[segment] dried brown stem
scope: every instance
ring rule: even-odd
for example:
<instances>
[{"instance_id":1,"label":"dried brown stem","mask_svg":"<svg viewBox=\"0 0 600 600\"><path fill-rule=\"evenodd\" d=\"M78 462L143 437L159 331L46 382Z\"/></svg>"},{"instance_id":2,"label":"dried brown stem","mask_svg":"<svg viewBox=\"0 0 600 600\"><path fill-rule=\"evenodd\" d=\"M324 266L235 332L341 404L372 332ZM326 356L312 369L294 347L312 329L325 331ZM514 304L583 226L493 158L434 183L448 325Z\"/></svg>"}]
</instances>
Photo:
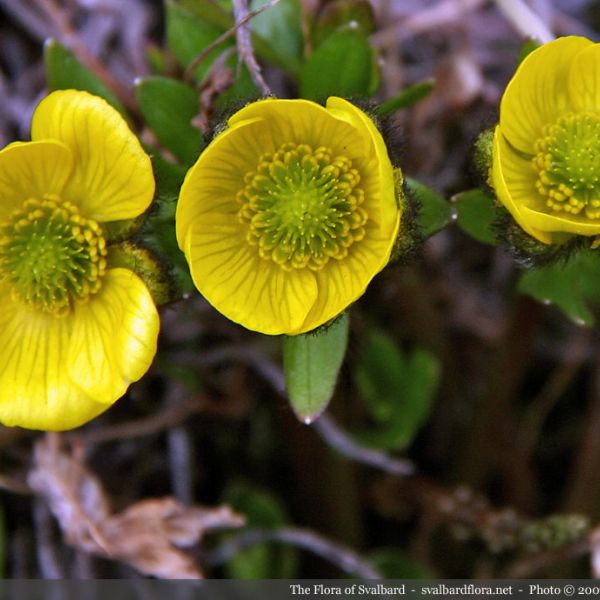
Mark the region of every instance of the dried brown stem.
<instances>
[{"instance_id":1,"label":"dried brown stem","mask_svg":"<svg viewBox=\"0 0 600 600\"><path fill-rule=\"evenodd\" d=\"M305 59L309 57L312 52L311 27L312 18L311 13L314 12L314 7L310 6L309 5L310 0L301 0L300 5L300 14L303 43L303 56Z\"/></svg>"},{"instance_id":2,"label":"dried brown stem","mask_svg":"<svg viewBox=\"0 0 600 600\"><path fill-rule=\"evenodd\" d=\"M415 474L415 465L409 461L395 458L385 453L360 445L340 428L329 415L322 415L311 425L321 436L326 443L348 459L379 469L387 473L398 476L405 476Z\"/></svg>"},{"instance_id":3,"label":"dried brown stem","mask_svg":"<svg viewBox=\"0 0 600 600\"><path fill-rule=\"evenodd\" d=\"M226 31L207 46L192 60L184 72L184 80L189 82L193 81L195 71L198 67L212 51L230 38L236 35L240 28L242 28L253 18L259 14L277 4L280 0L271 0L257 9L246 13L238 19L236 17L236 22L234 26ZM270 94L270 89L268 93ZM259 72L260 75L260 67Z\"/></svg>"},{"instance_id":4,"label":"dried brown stem","mask_svg":"<svg viewBox=\"0 0 600 600\"><path fill-rule=\"evenodd\" d=\"M33 518L37 540L36 549L38 565L41 573L44 579L61 579L65 578L65 573L55 540L53 534L54 521L46 503L39 499L35 499L33 506Z\"/></svg>"},{"instance_id":5,"label":"dried brown stem","mask_svg":"<svg viewBox=\"0 0 600 600\"><path fill-rule=\"evenodd\" d=\"M6 475L0 474L0 489L16 494L22 494L26 495L31 493L30 489L26 482L21 479L14 478Z\"/></svg>"},{"instance_id":6,"label":"dried brown stem","mask_svg":"<svg viewBox=\"0 0 600 600\"><path fill-rule=\"evenodd\" d=\"M569 511L582 512L589 515L595 514L598 491L600 487L598 476L600 469L600 437L597 433L600 429L600 347L596 347L596 361L592 386L589 402L588 412L583 420L584 428L580 445L575 454L575 460L571 476L566 487L568 491L564 504L564 508Z\"/></svg>"},{"instance_id":7,"label":"dried brown stem","mask_svg":"<svg viewBox=\"0 0 600 600\"><path fill-rule=\"evenodd\" d=\"M521 384L532 355L536 335L541 322L541 310L539 304L526 297L515 298L515 303L508 326L497 350L490 356L488 381L486 393L478 396L473 423L471 427L472 434L468 439L463 451L461 479L476 488L481 487L490 475L500 473L506 483L507 501L523 511L534 512L537 507L538 491L531 465L523 462L514 443L514 432L516 428L515 400L518 396Z\"/></svg>"},{"instance_id":8,"label":"dried brown stem","mask_svg":"<svg viewBox=\"0 0 600 600\"><path fill-rule=\"evenodd\" d=\"M285 396L285 379L281 367L271 360L267 355L253 347L245 345L228 345L215 348L207 351L193 359L193 363L202 366L207 366L231 362L236 362L246 364L255 370L264 380L270 384L279 395ZM176 361L185 361L186 357L183 355L179 357L175 356Z\"/></svg>"},{"instance_id":9,"label":"dried brown stem","mask_svg":"<svg viewBox=\"0 0 600 600\"><path fill-rule=\"evenodd\" d=\"M586 554L590 551L590 538L588 537L570 545L556 550L532 554L512 564L502 575L503 578L509 578L513 579L522 578L531 578L563 563L567 560L571 560Z\"/></svg>"},{"instance_id":10,"label":"dried brown stem","mask_svg":"<svg viewBox=\"0 0 600 600\"><path fill-rule=\"evenodd\" d=\"M174 405L169 405L159 412L149 417L120 424L84 431L70 432L65 434L65 439L72 443L86 445L103 443L155 434L179 425L187 418L192 415L206 410L212 403L206 396L194 396Z\"/></svg>"},{"instance_id":11,"label":"dried brown stem","mask_svg":"<svg viewBox=\"0 0 600 600\"><path fill-rule=\"evenodd\" d=\"M381 576L373 566L351 549L310 530L301 528L286 527L272 530L258 529L250 529L231 537L224 543L213 551L209 558L209 565L214 566L219 566L227 562L237 555L243 549L267 542L279 542L301 548L319 556L337 566L345 573L356 575L364 579L381 579Z\"/></svg>"},{"instance_id":12,"label":"dried brown stem","mask_svg":"<svg viewBox=\"0 0 600 600\"><path fill-rule=\"evenodd\" d=\"M272 91L262 76L261 68L256 59L252 45L249 28L247 22L241 25L238 25L236 33L236 39L239 56L246 65L254 81L260 90L263 96L268 96L272 95ZM240 23L249 15L248 6L248 0L233 0L233 6L236 23Z\"/></svg>"},{"instance_id":13,"label":"dried brown stem","mask_svg":"<svg viewBox=\"0 0 600 600\"><path fill-rule=\"evenodd\" d=\"M518 32L525 37L535 39L542 43L546 43L552 41L555 37L543 21L526 3L521 0L496 0L496 4L500 10Z\"/></svg>"},{"instance_id":14,"label":"dried brown stem","mask_svg":"<svg viewBox=\"0 0 600 600\"><path fill-rule=\"evenodd\" d=\"M51 29L48 24L42 17L33 10L25 2L16 2L13 0L0 0L0 4L5 12L9 14L14 18L34 37L40 41L44 41L50 34Z\"/></svg>"},{"instance_id":15,"label":"dried brown stem","mask_svg":"<svg viewBox=\"0 0 600 600\"><path fill-rule=\"evenodd\" d=\"M541 391L528 406L527 411L523 417L516 438L516 445L522 453L522 461L530 459L540 435L545 421L549 414L579 371L586 358L590 337L590 331L586 329L579 329L575 335L569 340L565 347L564 359L550 375Z\"/></svg>"}]
</instances>

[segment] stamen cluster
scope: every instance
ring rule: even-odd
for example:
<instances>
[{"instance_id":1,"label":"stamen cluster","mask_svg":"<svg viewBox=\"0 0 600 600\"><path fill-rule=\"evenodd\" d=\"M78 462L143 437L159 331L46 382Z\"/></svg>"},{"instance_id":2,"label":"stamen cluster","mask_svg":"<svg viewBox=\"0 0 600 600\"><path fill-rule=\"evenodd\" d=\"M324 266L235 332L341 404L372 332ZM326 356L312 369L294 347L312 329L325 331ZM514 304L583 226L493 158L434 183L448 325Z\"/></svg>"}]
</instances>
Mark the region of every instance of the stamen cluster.
<instances>
[{"instance_id":1,"label":"stamen cluster","mask_svg":"<svg viewBox=\"0 0 600 600\"><path fill-rule=\"evenodd\" d=\"M257 247L261 258L272 260L286 270L307 268L321 270L330 259L343 259L351 245L364 237L368 214L361 206L364 200L364 191L358 186L361 177L350 159L342 155L335 156L330 148L323 146L313 149L307 144L284 143L275 153L262 154L257 169L245 174L245 187L237 193L237 199L240 206L238 213L240 221L248 227L246 238L249 244Z\"/></svg>"},{"instance_id":2,"label":"stamen cluster","mask_svg":"<svg viewBox=\"0 0 600 600\"><path fill-rule=\"evenodd\" d=\"M578 215L583 210L587 217L593 219L600 218L600 116L594 113L569 113L561 117L553 124L545 127L543 137L537 141L535 146L536 154L532 162L538 174L536 185L537 190L545 199L546 205L554 211Z\"/></svg>"},{"instance_id":3,"label":"stamen cluster","mask_svg":"<svg viewBox=\"0 0 600 600\"><path fill-rule=\"evenodd\" d=\"M6 220L0 224L0 279L8 282L12 287L13 294L24 303L56 316L68 314L72 301L83 302L100 289L106 268L106 243L100 226L93 220L82 217L77 207L56 197L48 197L43 199L29 199Z\"/></svg>"}]
</instances>

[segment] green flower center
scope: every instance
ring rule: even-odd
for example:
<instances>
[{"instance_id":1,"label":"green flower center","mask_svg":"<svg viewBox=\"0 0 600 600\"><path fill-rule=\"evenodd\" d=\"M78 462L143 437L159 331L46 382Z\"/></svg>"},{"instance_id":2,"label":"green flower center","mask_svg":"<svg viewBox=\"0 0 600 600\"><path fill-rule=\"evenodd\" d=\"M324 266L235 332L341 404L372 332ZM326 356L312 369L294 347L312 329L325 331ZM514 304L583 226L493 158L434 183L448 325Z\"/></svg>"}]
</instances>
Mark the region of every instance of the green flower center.
<instances>
[{"instance_id":1,"label":"green flower center","mask_svg":"<svg viewBox=\"0 0 600 600\"><path fill-rule=\"evenodd\" d=\"M585 112L567 114L545 129L544 136L536 142L536 154L532 162L538 174L536 185L539 192L545 199L547 206L557 212L564 212L577 215L583 210L587 217L593 219L600 217L600 114Z\"/></svg>"},{"instance_id":2,"label":"green flower center","mask_svg":"<svg viewBox=\"0 0 600 600\"><path fill-rule=\"evenodd\" d=\"M322 146L314 150L309 146L286 143L274 153L261 156L257 169L246 174L244 188L236 195L240 206L238 214L241 222L248 226L247 241L258 248L261 258L272 260L286 270L306 268L317 270L323 268L330 259L343 259L351 245L364 237L368 215L361 205L364 200L364 191L359 187L360 175L348 157L339 155L334 157L331 149Z\"/></svg>"},{"instance_id":3,"label":"green flower center","mask_svg":"<svg viewBox=\"0 0 600 600\"><path fill-rule=\"evenodd\" d=\"M106 244L100 226L95 221L83 218L76 207L68 202L62 202L57 198L46 198L42 200L29 199L5 221L0 224L0 280L8 282L12 287L15 298L29 306L57 316L68 313L72 301L83 301L100 289L102 277L106 269Z\"/></svg>"}]
</instances>

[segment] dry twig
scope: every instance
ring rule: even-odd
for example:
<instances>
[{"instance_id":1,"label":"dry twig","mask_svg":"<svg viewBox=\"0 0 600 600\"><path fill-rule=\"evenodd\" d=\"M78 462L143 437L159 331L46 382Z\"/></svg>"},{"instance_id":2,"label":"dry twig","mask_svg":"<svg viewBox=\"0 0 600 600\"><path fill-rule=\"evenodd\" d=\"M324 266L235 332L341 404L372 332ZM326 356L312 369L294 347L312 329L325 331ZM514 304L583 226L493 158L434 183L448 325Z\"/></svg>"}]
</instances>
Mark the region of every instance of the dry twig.
<instances>
[{"instance_id":1,"label":"dry twig","mask_svg":"<svg viewBox=\"0 0 600 600\"><path fill-rule=\"evenodd\" d=\"M252 45L248 23L238 26L236 33L236 38L238 53L243 62L245 63L254 81L260 90L263 96L268 96L272 95L271 89L263 78L261 68L256 59ZM246 18L248 14L248 0L233 0L234 13L237 24Z\"/></svg>"},{"instance_id":2,"label":"dry twig","mask_svg":"<svg viewBox=\"0 0 600 600\"><path fill-rule=\"evenodd\" d=\"M393 475L405 476L414 474L415 470L414 464L408 461L392 457L385 453L365 447L359 444L343 431L339 427L328 415L321 415L312 425L329 445L345 457L381 470Z\"/></svg>"},{"instance_id":3,"label":"dry twig","mask_svg":"<svg viewBox=\"0 0 600 600\"><path fill-rule=\"evenodd\" d=\"M496 0L497 6L518 32L525 37L535 39L542 43L546 43L552 41L555 37L554 35L539 16L533 12L529 6L521 0Z\"/></svg>"},{"instance_id":4,"label":"dry twig","mask_svg":"<svg viewBox=\"0 0 600 600\"><path fill-rule=\"evenodd\" d=\"M243 549L267 542L279 542L301 548L319 556L340 568L343 572L361 577L365 579L381 579L381 575L373 568L371 564L352 550L310 530L301 528L286 527L278 529L269 530L261 529L249 529L231 537L224 543L213 551L209 558L209 564L213 566L219 566L229 561Z\"/></svg>"},{"instance_id":5,"label":"dry twig","mask_svg":"<svg viewBox=\"0 0 600 600\"><path fill-rule=\"evenodd\" d=\"M578 511L590 515L596 514L596 501L600 487L600 482L597 477L600 469L600 437L598 433L600 426L600 346L595 346L596 355L595 359L593 385L589 400L589 404L585 417L580 441L575 454L571 473L567 481L564 506L567 511Z\"/></svg>"},{"instance_id":6,"label":"dry twig","mask_svg":"<svg viewBox=\"0 0 600 600\"><path fill-rule=\"evenodd\" d=\"M532 400L520 422L516 437L516 445L520 450L523 462L529 460L534 451L546 419L586 360L590 337L590 332L580 328L573 337L564 346L564 359L548 377L540 393Z\"/></svg>"},{"instance_id":7,"label":"dry twig","mask_svg":"<svg viewBox=\"0 0 600 600\"><path fill-rule=\"evenodd\" d=\"M211 402L204 396L194 396L179 403L167 406L161 411L146 418L127 422L116 425L81 431L65 433L65 437L70 443L87 445L134 438L158 433L176 426L192 415L204 411Z\"/></svg>"},{"instance_id":8,"label":"dry twig","mask_svg":"<svg viewBox=\"0 0 600 600\"><path fill-rule=\"evenodd\" d=\"M236 14L236 22L234 26L226 31L207 46L193 59L185 70L184 75L184 79L189 82L193 80L194 74L198 67L212 51L233 36L238 35L238 31L242 28L253 18L259 14L277 4L280 0L271 0L259 8L249 12L247 10L239 15ZM262 76L260 72L260 68L257 64L258 70L258 75L262 81ZM260 89L263 90L262 86L255 80ZM268 92L264 95L269 95L271 93L267 85ZM248 31L248 43L250 43L249 36ZM250 71L254 78L254 73L250 70ZM252 51L251 44L249 49ZM253 51L251 56L254 58Z\"/></svg>"}]
</instances>

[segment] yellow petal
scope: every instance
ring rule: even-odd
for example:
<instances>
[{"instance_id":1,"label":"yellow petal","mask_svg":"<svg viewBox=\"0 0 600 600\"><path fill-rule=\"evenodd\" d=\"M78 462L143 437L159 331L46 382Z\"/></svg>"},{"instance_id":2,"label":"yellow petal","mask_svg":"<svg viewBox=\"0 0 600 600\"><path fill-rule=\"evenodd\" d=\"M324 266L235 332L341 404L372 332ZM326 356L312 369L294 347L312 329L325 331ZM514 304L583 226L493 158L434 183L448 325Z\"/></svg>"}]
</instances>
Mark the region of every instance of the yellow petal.
<instances>
[{"instance_id":1,"label":"yellow petal","mask_svg":"<svg viewBox=\"0 0 600 600\"><path fill-rule=\"evenodd\" d=\"M0 363L0 422L8 426L18 426L31 429L50 430L61 430L73 428L90 420L105 410L108 405L97 402L75 385L68 376L65 366L69 354L71 323L67 318L54 318L45 314L27 310L19 303L13 301L9 290L3 285L0 289Z\"/></svg>"},{"instance_id":2,"label":"yellow petal","mask_svg":"<svg viewBox=\"0 0 600 600\"><path fill-rule=\"evenodd\" d=\"M197 219L201 219L212 214L229 215L232 221L237 223L237 212L239 208L235 197L237 192L244 187L243 177L247 172L255 169L261 154L272 150L257 149L257 145L266 143L263 136L264 126L260 118L242 121L222 132L211 142L188 172L182 185L176 211L176 232L180 248L184 248L186 234L190 225Z\"/></svg>"},{"instance_id":3,"label":"yellow petal","mask_svg":"<svg viewBox=\"0 0 600 600\"><path fill-rule=\"evenodd\" d=\"M69 147L75 158L73 174L65 188L64 199L69 200L79 207L86 217L102 222L132 218L139 215L149 206L154 194L154 181L150 159L143 150L138 140L119 113L102 99L84 92L72 90L55 91L40 102L33 116L32 125L32 140L58 139Z\"/></svg>"},{"instance_id":4,"label":"yellow petal","mask_svg":"<svg viewBox=\"0 0 600 600\"><path fill-rule=\"evenodd\" d=\"M593 43L589 40L581 37L572 36L560 38L535 50L522 62L506 89L501 102L500 111L500 126L509 143L522 152L533 154L535 142L541 137L543 127L552 123L563 113L572 108L569 90L570 77L569 71L576 56Z\"/></svg>"},{"instance_id":5,"label":"yellow petal","mask_svg":"<svg viewBox=\"0 0 600 600\"><path fill-rule=\"evenodd\" d=\"M314 148L321 146L329 146L335 155L345 155L353 161L365 157L365 141L363 135L344 118L340 118L331 111L314 102L300 99L276 99L270 98L251 103L233 115L229 120L230 126L244 120L258 118L263 119L264 126L260 138L255 139L254 153L258 152L257 147L268 146L266 151L271 152L280 147L283 143L290 142L298 144L307 144Z\"/></svg>"},{"instance_id":6,"label":"yellow petal","mask_svg":"<svg viewBox=\"0 0 600 600\"><path fill-rule=\"evenodd\" d=\"M530 162L519 156L509 145L503 135L500 127L496 127L494 138L492 169L492 181L498 200L511 214L517 223L530 235L543 243L549 244L551 240L547 233L535 227L528 217L530 213L524 214L524 208L528 205L533 205L541 202L539 193L535 187L536 174Z\"/></svg>"},{"instance_id":7,"label":"yellow petal","mask_svg":"<svg viewBox=\"0 0 600 600\"><path fill-rule=\"evenodd\" d=\"M370 219L374 219L385 231L384 236L391 237L391 231L398 226L398 213L403 209L396 204L395 185L393 169L384 139L372 120L360 109L344 99L336 97L330 97L327 101L327 109L338 118L348 122L363 138L365 142L364 156L356 161L362 177L361 186L365 192L365 202L364 207L369 213Z\"/></svg>"},{"instance_id":8,"label":"yellow petal","mask_svg":"<svg viewBox=\"0 0 600 600\"><path fill-rule=\"evenodd\" d=\"M250 313L250 325L245 325L251 329L273 335L280 334L294 335L306 331L303 326L308 311L313 305L317 295L317 285L315 275L308 270L286 271L267 262L270 273L265 273L266 289L263 295L256 295L257 305L255 310ZM264 268L263 264L258 268Z\"/></svg>"},{"instance_id":9,"label":"yellow petal","mask_svg":"<svg viewBox=\"0 0 600 600\"><path fill-rule=\"evenodd\" d=\"M98 402L108 406L124 394L130 383L138 380L148 369L155 355L159 325L159 317L149 291L139 277L129 270L119 268L110 270L105 275L100 292L83 304L76 304L74 309L72 338L66 367L71 378L78 386Z\"/></svg>"},{"instance_id":10,"label":"yellow petal","mask_svg":"<svg viewBox=\"0 0 600 600\"><path fill-rule=\"evenodd\" d=\"M600 222L597 220L591 221L585 216L580 217L558 213L554 214L549 214L537 211L524 207L522 210L523 218L529 222L531 226L539 231L544 231L549 239L549 243L557 240L553 240L553 233L566 233L583 235L588 236L600 234ZM557 236L562 240L565 236Z\"/></svg>"},{"instance_id":11,"label":"yellow petal","mask_svg":"<svg viewBox=\"0 0 600 600\"><path fill-rule=\"evenodd\" d=\"M400 219L400 215L398 211L391 243L388 235L377 234L380 230L372 231L367 230L365 238L351 247L348 256L343 260L330 260L323 270L316 272L318 296L298 333L308 332L337 316L364 294L368 285L377 273L387 265L396 235Z\"/></svg>"},{"instance_id":12,"label":"yellow petal","mask_svg":"<svg viewBox=\"0 0 600 600\"><path fill-rule=\"evenodd\" d=\"M47 195L60 195L71 172L73 163L71 152L64 144L53 140L46 140L34 142L18 142L11 144L0 151L0 220L5 219L27 199L34 198L40 199Z\"/></svg>"},{"instance_id":13,"label":"yellow petal","mask_svg":"<svg viewBox=\"0 0 600 600\"><path fill-rule=\"evenodd\" d=\"M567 88L572 105L576 110L585 111L592 111L596 112L600 106L600 44L592 44L581 51L573 58L569 74Z\"/></svg>"},{"instance_id":14,"label":"yellow petal","mask_svg":"<svg viewBox=\"0 0 600 600\"><path fill-rule=\"evenodd\" d=\"M377 164L378 153L385 150L382 138L372 123L368 126L357 114L360 110L354 109L347 114L342 110L352 105L340 99L336 111L327 109L311 101L295 100L265 99L248 105L233 115L228 122L229 127L215 138L203 152L196 163L188 172L181 190L177 210L176 223L178 244L183 248L187 229L192 222L203 215L215 212L234 215L239 208L235 200L235 194L244 187L243 178L246 173L255 169L262 154L275 152L283 143L309 144L314 148L325 145L330 147L334 154L344 155L357 162L361 173L366 179L361 185L368 196L373 209L373 218L379 220L379 190L386 185L386 194L394 187L389 162L385 173L372 167ZM368 193L376 189L378 194Z\"/></svg>"},{"instance_id":15,"label":"yellow petal","mask_svg":"<svg viewBox=\"0 0 600 600\"><path fill-rule=\"evenodd\" d=\"M316 106L318 110L325 112L325 108L312 101L301 99L292 99L266 98L255 102L251 102L231 116L228 121L228 125L232 126L245 119L259 118L268 120L272 118L275 113L282 114L281 111L287 111L291 108L299 114L302 112L313 112Z\"/></svg>"},{"instance_id":16,"label":"yellow petal","mask_svg":"<svg viewBox=\"0 0 600 600\"><path fill-rule=\"evenodd\" d=\"M186 241L185 251L195 285L202 294L214 307L231 320L249 329L272 335L284 333L291 334L298 333L317 295L315 276L309 270L285 271L269 260L264 260L257 255L256 249L248 245L238 228L222 219L197 220L190 229Z\"/></svg>"}]
</instances>

